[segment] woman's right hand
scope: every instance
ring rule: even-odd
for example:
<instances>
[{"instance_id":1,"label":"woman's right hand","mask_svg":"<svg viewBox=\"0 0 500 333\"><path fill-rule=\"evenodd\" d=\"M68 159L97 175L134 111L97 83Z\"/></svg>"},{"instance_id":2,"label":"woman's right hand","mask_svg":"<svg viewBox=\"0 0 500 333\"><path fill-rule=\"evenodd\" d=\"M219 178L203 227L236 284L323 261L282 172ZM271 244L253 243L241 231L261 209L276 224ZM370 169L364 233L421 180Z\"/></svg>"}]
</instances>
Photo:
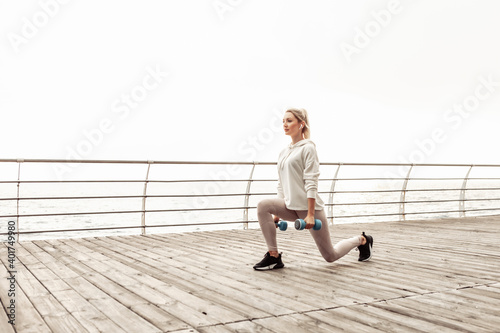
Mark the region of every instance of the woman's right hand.
<instances>
[{"instance_id":1,"label":"woman's right hand","mask_svg":"<svg viewBox=\"0 0 500 333\"><path fill-rule=\"evenodd\" d=\"M278 216L274 215L273 214L273 219L275 223L277 223L281 220L280 219Z\"/></svg>"}]
</instances>

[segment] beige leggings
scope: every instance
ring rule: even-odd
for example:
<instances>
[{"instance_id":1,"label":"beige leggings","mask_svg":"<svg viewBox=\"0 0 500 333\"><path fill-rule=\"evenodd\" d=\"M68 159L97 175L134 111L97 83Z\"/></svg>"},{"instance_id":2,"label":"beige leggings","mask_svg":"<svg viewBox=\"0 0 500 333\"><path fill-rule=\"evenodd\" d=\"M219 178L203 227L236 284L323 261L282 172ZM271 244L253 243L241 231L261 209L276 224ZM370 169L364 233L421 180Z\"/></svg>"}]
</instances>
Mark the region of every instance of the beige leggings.
<instances>
[{"instance_id":1,"label":"beige leggings","mask_svg":"<svg viewBox=\"0 0 500 333\"><path fill-rule=\"evenodd\" d=\"M307 211L299 211L289 210L286 206L284 200L279 198L265 199L259 202L257 208L258 220L269 251L278 251L277 245L276 228L272 215L276 215L281 219L292 222L299 218L304 219L307 215ZM315 219L320 219L322 222L322 228L318 230L309 229L310 232L323 258L328 262L332 262L337 260L342 257L361 244L362 240L361 236L357 236L340 241L334 247L331 240L326 216L324 210L315 210Z\"/></svg>"}]
</instances>

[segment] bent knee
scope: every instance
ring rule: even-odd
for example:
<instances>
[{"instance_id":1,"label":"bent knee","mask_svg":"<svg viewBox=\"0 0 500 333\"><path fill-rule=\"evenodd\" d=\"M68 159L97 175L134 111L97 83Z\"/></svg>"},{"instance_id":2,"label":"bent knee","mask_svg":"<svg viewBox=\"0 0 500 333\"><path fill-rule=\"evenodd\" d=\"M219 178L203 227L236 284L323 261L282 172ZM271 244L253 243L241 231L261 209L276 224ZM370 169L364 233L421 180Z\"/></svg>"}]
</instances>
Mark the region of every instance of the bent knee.
<instances>
[{"instance_id":1,"label":"bent knee","mask_svg":"<svg viewBox=\"0 0 500 333\"><path fill-rule=\"evenodd\" d=\"M323 255L324 260L328 262L328 263L332 263L336 261L337 259L338 261L338 257L335 255Z\"/></svg>"},{"instance_id":2,"label":"bent knee","mask_svg":"<svg viewBox=\"0 0 500 333\"><path fill-rule=\"evenodd\" d=\"M272 205L271 199L265 199L258 202L257 207L257 212L265 212L269 210L269 209Z\"/></svg>"}]
</instances>

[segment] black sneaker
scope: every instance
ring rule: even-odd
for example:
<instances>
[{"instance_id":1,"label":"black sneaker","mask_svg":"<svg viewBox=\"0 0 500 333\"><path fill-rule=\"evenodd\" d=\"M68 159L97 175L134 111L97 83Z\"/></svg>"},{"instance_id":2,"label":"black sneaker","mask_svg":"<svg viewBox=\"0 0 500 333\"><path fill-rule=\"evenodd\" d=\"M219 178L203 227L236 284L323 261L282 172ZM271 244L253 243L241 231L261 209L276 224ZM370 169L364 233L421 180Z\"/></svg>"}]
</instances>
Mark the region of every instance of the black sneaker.
<instances>
[{"instance_id":1,"label":"black sneaker","mask_svg":"<svg viewBox=\"0 0 500 333\"><path fill-rule=\"evenodd\" d=\"M369 235L365 235L364 231L362 234L366 239L366 243L363 245L358 246L359 254L358 262L359 261L367 261L371 259L372 255L373 237Z\"/></svg>"},{"instance_id":2,"label":"black sneaker","mask_svg":"<svg viewBox=\"0 0 500 333\"><path fill-rule=\"evenodd\" d=\"M271 256L268 251L265 256L262 261L261 261L252 267L256 270L267 270L283 268L285 266L284 265L281 259L281 252L277 258Z\"/></svg>"}]
</instances>

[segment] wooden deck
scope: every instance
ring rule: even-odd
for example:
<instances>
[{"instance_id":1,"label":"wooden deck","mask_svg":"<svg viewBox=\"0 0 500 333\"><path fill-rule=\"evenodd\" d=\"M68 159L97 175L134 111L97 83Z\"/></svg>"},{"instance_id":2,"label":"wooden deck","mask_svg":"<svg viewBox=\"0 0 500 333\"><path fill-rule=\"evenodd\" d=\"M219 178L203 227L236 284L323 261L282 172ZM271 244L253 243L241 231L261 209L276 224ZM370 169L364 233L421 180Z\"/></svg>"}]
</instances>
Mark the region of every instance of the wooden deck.
<instances>
[{"instance_id":1,"label":"wooden deck","mask_svg":"<svg viewBox=\"0 0 500 333\"><path fill-rule=\"evenodd\" d=\"M279 233L279 243L286 269L258 273L251 268L266 252L260 230L219 231L194 233L36 241L22 242L17 245L16 328L7 323L6 313L0 310L0 332L234 332L415 332L500 332L500 217L474 218L363 224L337 225L331 229L334 241L358 234L363 230L374 236L374 255L371 262L358 263L355 250L334 264L324 262L307 232L293 230ZM2 245L0 256L0 295L3 306L8 306L7 249Z\"/></svg>"}]
</instances>

